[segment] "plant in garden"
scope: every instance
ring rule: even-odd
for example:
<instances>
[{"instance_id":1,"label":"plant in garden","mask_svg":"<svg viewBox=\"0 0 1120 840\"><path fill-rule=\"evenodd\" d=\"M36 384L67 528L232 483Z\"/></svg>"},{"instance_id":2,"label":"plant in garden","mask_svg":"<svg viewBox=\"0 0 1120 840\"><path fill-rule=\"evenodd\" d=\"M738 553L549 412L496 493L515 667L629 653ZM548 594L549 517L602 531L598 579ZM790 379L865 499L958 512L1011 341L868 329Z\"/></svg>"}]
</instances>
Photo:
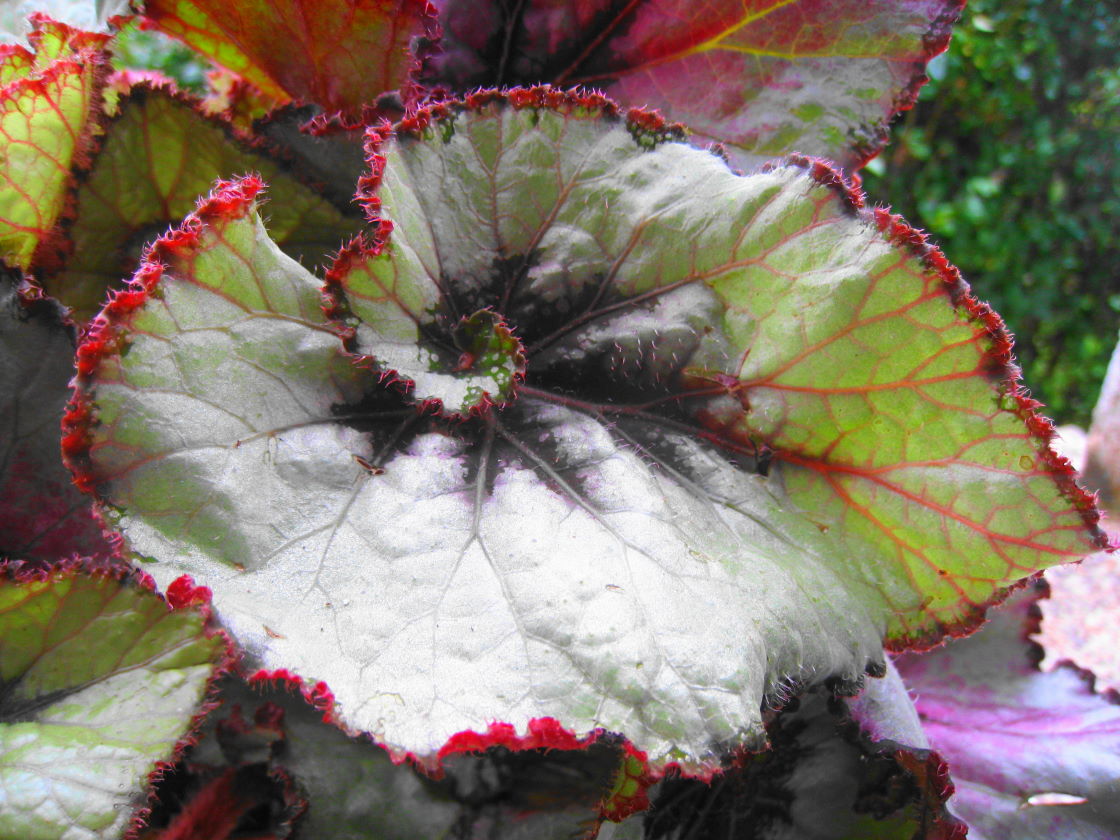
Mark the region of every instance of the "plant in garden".
<instances>
[{"instance_id":1,"label":"plant in garden","mask_svg":"<svg viewBox=\"0 0 1120 840\"><path fill-rule=\"evenodd\" d=\"M5 393L16 422L2 480L43 520L4 537L13 583L72 575L71 552L116 569L127 561L236 640L242 660L214 689L219 706L192 732L206 703L184 704L177 730L145 759L167 770L131 834L238 836L239 832L341 837L802 836L962 837L964 828L944 807L952 786L884 649L924 648L969 631L1023 578L1101 547L1092 501L1049 447L1050 426L1020 389L1003 325L921 233L866 199L823 154L856 166L881 144L885 120L915 97L924 61L946 44L956 2L724 4L702 22L657 2L580 9L396 2L220 4L151 0L145 18L225 65L206 107L152 74L109 72L109 39L38 18L32 46L5 51L2 122L10 140L0 210L0 242L10 272ZM61 443L57 435L74 331L40 289L68 305L82 332ZM631 104L635 98L681 116L724 145L714 151L689 144L686 128ZM58 477L59 446L78 488L93 496L102 536ZM44 836L116 836L120 824L79 831L77 818L52 815ZM31 781L11 830L28 831L48 796ZM101 649L94 634L81 632L73 650ZM42 366L42 387L23 387L30 366Z\"/></svg>"}]
</instances>

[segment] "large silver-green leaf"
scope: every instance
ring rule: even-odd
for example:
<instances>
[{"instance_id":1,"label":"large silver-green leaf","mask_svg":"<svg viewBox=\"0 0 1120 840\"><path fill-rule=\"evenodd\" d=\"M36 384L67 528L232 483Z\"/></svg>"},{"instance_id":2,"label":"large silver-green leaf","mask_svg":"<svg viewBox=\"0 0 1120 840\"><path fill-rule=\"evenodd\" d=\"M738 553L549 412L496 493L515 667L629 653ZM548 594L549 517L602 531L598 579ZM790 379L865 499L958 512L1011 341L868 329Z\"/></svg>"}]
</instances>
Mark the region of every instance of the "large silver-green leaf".
<instances>
[{"instance_id":1,"label":"large silver-green leaf","mask_svg":"<svg viewBox=\"0 0 1120 840\"><path fill-rule=\"evenodd\" d=\"M96 488L131 546L162 580L186 571L214 589L216 609L264 668L287 668L331 685L341 721L426 760L452 735L498 718L520 728L545 715L582 734L599 727L626 734L657 763L710 768L722 746L763 739L760 708L766 697L832 677L851 684L882 657L883 636L898 644L972 622L999 588L1034 568L1078 556L1093 545L1081 498L1023 420L1030 413L1008 393L996 323L886 215L860 214L824 168L799 163L742 178L717 157L688 147L647 117L627 124L600 102L545 91L480 97L470 106L423 115L375 150L376 199L394 227L388 241L349 247L331 272L333 306L354 356L345 355L320 312L316 280L276 249L251 210L254 180L228 187L155 248L133 291L119 297L80 353L85 453L74 452L82 481ZM513 375L472 402L444 403L440 376L490 376L520 349L502 342L504 324L526 352L523 382ZM464 323L485 323L483 354L461 336Z\"/></svg>"}]
</instances>

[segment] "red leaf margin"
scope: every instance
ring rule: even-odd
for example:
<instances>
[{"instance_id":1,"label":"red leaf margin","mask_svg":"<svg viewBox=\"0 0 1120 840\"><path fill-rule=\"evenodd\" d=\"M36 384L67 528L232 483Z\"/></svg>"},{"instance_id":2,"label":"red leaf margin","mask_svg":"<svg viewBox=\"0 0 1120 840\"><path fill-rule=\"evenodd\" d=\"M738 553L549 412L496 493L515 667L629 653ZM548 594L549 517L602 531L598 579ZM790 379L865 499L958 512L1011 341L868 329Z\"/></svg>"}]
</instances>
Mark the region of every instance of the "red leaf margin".
<instances>
[{"instance_id":1,"label":"red leaf margin","mask_svg":"<svg viewBox=\"0 0 1120 840\"><path fill-rule=\"evenodd\" d=\"M322 722L335 726L351 737L364 737L390 757L394 764L406 764L435 781L444 777L443 761L453 755L479 753L498 747L514 752L541 750L547 751L582 752L606 737L619 744L621 759L614 789L600 804L600 817L617 822L649 808L648 789L668 772L679 770L676 765L668 765L657 773L650 769L647 753L636 748L625 738L600 729L580 737L552 717L534 718L527 722L525 734L519 734L515 725L492 720L485 731L466 730L453 734L432 758L423 758L410 753L401 753L379 742L368 733L353 731L342 723L334 711L335 703L333 694L325 682L320 681L310 684L288 669L262 670L247 675L246 680L251 687L273 687L279 684L292 693L298 693L305 702L322 713ZM625 782L630 782L631 793L626 792Z\"/></svg>"},{"instance_id":2,"label":"red leaf margin","mask_svg":"<svg viewBox=\"0 0 1120 840\"><path fill-rule=\"evenodd\" d=\"M882 206L868 209L866 193L828 160L793 154L785 160L763 166L763 172L785 164L802 168L811 179L832 191L852 215L877 228L894 246L917 259L926 270L940 279L950 305L983 335L986 345L980 366L1000 404L1023 422L1041 460L1056 483L1063 498L1080 514L1092 544L1101 549L1110 547L1107 535L1100 527L1095 495L1077 484L1077 474L1069 460L1052 449L1055 425L1037 410L1042 406L1021 383L1021 371L1012 357L1013 340L1000 316L987 304L977 299L960 272L928 236ZM340 280L354 260L381 255L391 236L394 223L383 215L378 194L386 163L381 147L394 135L420 136L435 121L445 119L457 110L478 111L490 104L503 103L515 109L546 108L563 114L582 108L607 119L622 120L624 108L603 94L575 89L566 91L547 86L478 91L462 99L449 99L428 104L395 126L384 123L367 129L366 148L369 173L360 179L357 194L371 228L344 246L325 278L324 310L349 352L354 352L355 331ZM985 605L976 605L958 620L920 634L905 636L886 643L889 651L929 649L946 637L961 637L976 631L984 622L988 608L1002 602L1027 579L997 590ZM667 121L659 112L636 109L625 110L626 125L648 142L686 141L685 126ZM782 459L781 450L773 452L773 458ZM722 157L717 148L710 152Z\"/></svg>"},{"instance_id":3,"label":"red leaf margin","mask_svg":"<svg viewBox=\"0 0 1120 840\"><path fill-rule=\"evenodd\" d=\"M171 230L147 247L140 266L126 288L114 292L103 309L92 321L76 355L76 374L72 382L72 395L62 422L62 446L63 460L75 475L74 483L99 501L103 501L90 466L90 450L93 426L98 422L89 394L92 375L106 357L117 352L127 343L126 326L130 316L155 293L165 268L161 258L194 247L204 226L211 220L223 218L240 218L248 212L255 198L264 188L264 182L254 174L239 179L217 182L209 196L200 200L197 209L187 217L179 227Z\"/></svg>"},{"instance_id":4,"label":"red leaf margin","mask_svg":"<svg viewBox=\"0 0 1120 840\"><path fill-rule=\"evenodd\" d=\"M174 598L161 594L151 576L119 559L75 555L47 565L19 560L0 560L0 584L5 582L17 585L59 578L82 576L118 582L122 588L130 587L153 596L164 602L170 611L196 611L203 618L203 636L209 640L218 639L221 644L221 652L208 677L202 701L195 709L182 735L167 758L157 762L148 776L145 803L136 809L121 840L140 840L153 806L155 786L182 758L186 750L195 744L205 718L219 705L218 681L233 670L238 657L232 639L218 625L211 610L208 589L202 597L202 587L193 590L200 596L188 599Z\"/></svg>"},{"instance_id":5,"label":"red leaf margin","mask_svg":"<svg viewBox=\"0 0 1120 840\"><path fill-rule=\"evenodd\" d=\"M0 281L5 277L15 285L16 299L29 318L45 318L56 321L63 329L71 330L75 336L80 334L79 326L70 317L66 309L42 290L35 282L35 278L9 266L0 259ZM85 534L68 534L64 541L70 545L66 551L55 551L56 559L62 559L65 555L83 556L100 560L123 559L121 552L122 538L106 522L99 509L91 504L90 511L92 522ZM52 562L41 560L24 560L28 565L49 568ZM0 564L16 559L0 555ZM100 529L100 537L95 536Z\"/></svg>"},{"instance_id":6,"label":"red leaf margin","mask_svg":"<svg viewBox=\"0 0 1120 840\"><path fill-rule=\"evenodd\" d=\"M110 35L84 31L55 20L45 13L36 12L28 17L34 30L26 37L36 54L45 33L51 30L66 42L74 56L58 58L42 69L34 69L35 55L20 44L0 44L0 61L19 54L32 64L30 75L12 81L0 90L0 99L6 99L18 91L29 89L44 97L49 97L48 86L61 74L91 68L91 107L80 129L68 167L69 175L63 190L63 204L51 227L38 231L39 239L28 267L34 271L43 263L52 263L56 251L65 244L57 237L58 224L73 217L77 209L74 197L79 176L90 169L101 141L108 118L104 108L104 91L108 85L112 70L108 50Z\"/></svg>"},{"instance_id":7,"label":"red leaf margin","mask_svg":"<svg viewBox=\"0 0 1120 840\"><path fill-rule=\"evenodd\" d=\"M244 155L267 158L278 166L286 177L315 193L344 214L353 212L350 207L340 206L325 194L320 184L300 170L292 154L275 142L241 129L225 114L208 112L202 99L177 87L175 81L160 74L146 71L123 70L107 74L105 86L117 88L118 97L114 113L108 115L102 108L98 126L99 140L91 149L82 169L76 175L84 176L96 166L102 140L123 113L123 107L134 98L158 92L169 97L176 103L192 110L196 118L220 130L228 142ZM69 239L69 231L77 221L78 199L83 177L73 177L66 188L65 208L46 239L36 251L34 267L37 279L32 282L41 284L66 272L73 246ZM220 183L232 182L239 179L231 178Z\"/></svg>"}]
</instances>

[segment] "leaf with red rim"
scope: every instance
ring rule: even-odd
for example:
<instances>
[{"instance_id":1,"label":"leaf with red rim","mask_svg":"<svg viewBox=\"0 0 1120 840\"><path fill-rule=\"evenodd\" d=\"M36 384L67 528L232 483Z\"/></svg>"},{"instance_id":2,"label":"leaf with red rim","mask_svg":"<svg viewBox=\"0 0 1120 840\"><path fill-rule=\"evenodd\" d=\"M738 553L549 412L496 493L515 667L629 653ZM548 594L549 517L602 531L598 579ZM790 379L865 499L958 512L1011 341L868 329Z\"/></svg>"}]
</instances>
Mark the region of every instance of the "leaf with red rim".
<instances>
[{"instance_id":1,"label":"leaf with red rim","mask_svg":"<svg viewBox=\"0 0 1120 840\"><path fill-rule=\"evenodd\" d=\"M209 715L198 743L188 751L176 772L201 780L220 778L233 771L246 778L253 776L284 780L289 805L269 828L281 837L294 809L303 812L294 826L300 836L358 840L369 837L421 840L449 836L520 838L554 838L564 840L584 835L599 823L603 798L609 795L625 754L627 768L640 776L644 766L640 759L625 753L613 739L599 734L579 741L559 728L554 721L537 721L525 737L497 724L484 733L463 733L447 745L436 772L427 776L409 762L395 762L389 753L365 737L352 737L322 720L321 711L300 697L300 686L288 680L256 680L250 686L237 677L222 681L219 706ZM622 771L618 789L636 787Z\"/></svg>"},{"instance_id":2,"label":"leaf with red rim","mask_svg":"<svg viewBox=\"0 0 1120 840\"><path fill-rule=\"evenodd\" d=\"M108 69L108 57L103 48L108 36L80 32L44 18L33 19L36 29L30 37L35 53L18 46L5 47L0 54L0 135L3 139L4 153L0 160L0 258L22 269L30 268L35 253L63 213L67 189L74 170L86 167L94 142L101 105L101 92Z\"/></svg>"},{"instance_id":3,"label":"leaf with red rim","mask_svg":"<svg viewBox=\"0 0 1120 840\"><path fill-rule=\"evenodd\" d=\"M989 623L975 635L923 655L906 654L896 661L904 679L916 696L916 704L931 745L948 761L957 790L949 808L969 824L969 837L978 840L1050 840L1054 838L1100 838L1116 836L1120 827L1120 700L1114 692L1095 693L1091 675L1067 663L1047 673L1037 670L1042 650L1027 637L1039 629L1039 599L1046 596L1046 585L1040 581L992 612Z\"/></svg>"},{"instance_id":4,"label":"leaf with red rim","mask_svg":"<svg viewBox=\"0 0 1120 840\"><path fill-rule=\"evenodd\" d=\"M564 86L576 84L602 89L624 104L658 108L689 125L703 139L722 143L736 165L749 169L763 161L795 152L834 159L846 168L860 166L886 143L889 119L915 102L928 60L944 50L964 0L718 0L699 7L685 0L532 0L520 3L438 0L444 38L428 72L428 81L465 92L479 86L551 83Z\"/></svg>"},{"instance_id":5,"label":"leaf with red rim","mask_svg":"<svg viewBox=\"0 0 1120 840\"><path fill-rule=\"evenodd\" d=\"M60 425L73 371L76 332L55 302L37 297L26 285L22 289L13 277L1 277L0 282L0 407L0 504L0 557L48 561L74 554L108 555L113 552L92 512L89 498L72 486L72 476L61 463Z\"/></svg>"},{"instance_id":6,"label":"leaf with red rim","mask_svg":"<svg viewBox=\"0 0 1120 840\"><path fill-rule=\"evenodd\" d=\"M708 782L668 777L654 790L652 810L621 825L618 832L601 832L602 840L643 837L653 840L684 840L691 837L731 838L741 836L745 825L757 840L870 840L962 840L966 826L947 812L946 801L952 792L944 762L927 748L912 703L893 668L884 679L869 680L864 694L850 705L861 704L858 727L842 702L819 689L806 693L777 714L767 727L772 749L757 755L738 754L729 758L725 771ZM634 831L631 824L640 822L644 831ZM913 718L898 727L899 718Z\"/></svg>"},{"instance_id":7,"label":"leaf with red rim","mask_svg":"<svg viewBox=\"0 0 1120 840\"><path fill-rule=\"evenodd\" d=\"M761 704L790 685L835 679L852 690L883 656L881 643L927 639L975 622L991 599L1025 573L1091 552L1096 536L1091 504L1047 451L1044 423L1013 395L1005 334L939 256L897 220L867 212L827 166L801 161L745 177L646 114L623 120L607 100L544 89L483 94L371 133L372 176L363 184L377 239L353 243L330 272L331 312L350 350L377 358L379 337L402 331L449 352L462 317L493 308L525 348L525 379L505 402L470 414L417 403L400 384L354 365L330 340L312 276L278 254L250 210L259 182L227 186L162 242L79 351L79 389L67 449L80 475L160 581L188 572L213 589L216 608L263 668L285 668L331 686L339 721L427 762L453 734L496 719L524 732L533 718L552 717L576 735L600 728L625 734L657 770L676 762L692 774L711 773L729 742L763 743ZM460 359L451 351L438 360L452 374Z\"/></svg>"},{"instance_id":8,"label":"leaf with red rim","mask_svg":"<svg viewBox=\"0 0 1120 840\"><path fill-rule=\"evenodd\" d=\"M146 0L144 12L148 24L182 40L223 67L239 75L281 103L296 99L321 105L328 110L359 114L364 105L372 105L381 94L406 87L416 61L409 49L414 39L436 37L434 13L426 0L255 0L231 4L217 0ZM292 62L292 54L303 58Z\"/></svg>"},{"instance_id":9,"label":"leaf with red rim","mask_svg":"<svg viewBox=\"0 0 1120 840\"><path fill-rule=\"evenodd\" d=\"M336 206L305 181L275 151L236 132L222 119L204 117L195 101L163 87L140 84L120 100L90 172L76 190L74 219L65 232L68 254L42 272L42 285L84 320L90 319L105 302L106 293L136 269L142 246L194 210L199 195L206 195L215 180L253 172L270 184L269 226L274 238L288 254L313 268L341 247L362 225L361 215L345 204Z\"/></svg>"},{"instance_id":10,"label":"leaf with red rim","mask_svg":"<svg viewBox=\"0 0 1120 840\"><path fill-rule=\"evenodd\" d=\"M227 640L207 625L207 611L194 609L171 610L142 577L119 568L73 562L31 572L17 563L0 566L0 834L6 837L63 838L110 838L120 836L144 790L148 776L172 758L202 707L216 669L227 666L230 653Z\"/></svg>"}]
</instances>

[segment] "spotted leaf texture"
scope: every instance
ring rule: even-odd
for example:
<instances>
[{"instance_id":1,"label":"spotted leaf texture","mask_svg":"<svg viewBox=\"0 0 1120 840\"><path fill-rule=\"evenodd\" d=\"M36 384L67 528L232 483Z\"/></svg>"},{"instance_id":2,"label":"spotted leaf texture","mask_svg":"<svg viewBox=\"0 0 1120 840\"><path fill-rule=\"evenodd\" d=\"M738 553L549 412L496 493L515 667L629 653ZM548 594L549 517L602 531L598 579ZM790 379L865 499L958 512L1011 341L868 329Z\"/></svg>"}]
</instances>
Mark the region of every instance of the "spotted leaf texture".
<instances>
[{"instance_id":1,"label":"spotted leaf texture","mask_svg":"<svg viewBox=\"0 0 1120 840\"><path fill-rule=\"evenodd\" d=\"M435 36L434 14L426 0L255 0L233 4L213 0L148 0L143 9L149 24L180 39L229 70L240 75L280 102L296 99L320 105L330 111L360 112L363 105L372 104L381 94L406 87L416 61L409 47L414 38Z\"/></svg>"},{"instance_id":2,"label":"spotted leaf texture","mask_svg":"<svg viewBox=\"0 0 1120 840\"><path fill-rule=\"evenodd\" d=\"M268 209L271 234L284 251L312 268L323 262L327 254L336 251L361 227L361 216L348 203L332 204L298 176L275 150L251 142L220 119L205 118L193 101L161 87L140 84L119 101L93 166L76 191L74 220L67 230L68 254L61 262L42 271L42 286L73 310L75 317L86 322L103 306L108 290L116 287L136 269L143 246L194 210L198 196L206 194L216 179L254 172L270 183L272 201Z\"/></svg>"},{"instance_id":3,"label":"spotted leaf texture","mask_svg":"<svg viewBox=\"0 0 1120 840\"><path fill-rule=\"evenodd\" d=\"M111 554L111 548L94 518L89 498L72 486L72 476L61 462L60 425L69 390L76 340L75 329L65 321L61 308L52 301L37 298L26 285L21 288L14 278L2 278L0 289L0 511L0 557L48 561L76 554Z\"/></svg>"},{"instance_id":4,"label":"spotted leaf texture","mask_svg":"<svg viewBox=\"0 0 1120 840\"><path fill-rule=\"evenodd\" d=\"M794 152L831 158L846 168L858 166L884 146L889 118L914 102L929 59L944 50L963 2L954 0L717 0L697 4L688 0L529 0L521 3L438 0L443 33L442 50L433 60L428 79L465 92L477 86L547 83L600 88L624 104L658 108L689 125L701 138L722 143L737 166L749 169L768 159Z\"/></svg>"},{"instance_id":5,"label":"spotted leaf texture","mask_svg":"<svg viewBox=\"0 0 1120 840\"><path fill-rule=\"evenodd\" d=\"M1091 675L1068 663L1046 673L1036 668L1043 651L1027 637L1039 628L1038 600L1047 590L1041 582L994 611L988 624L979 633L922 656L908 654L897 661L905 682L915 694L917 707L931 745L948 761L957 791L948 807L969 824L971 840L1047 840L1058 837L1074 840L1104 840L1120 834L1120 703L1115 692L1095 693Z\"/></svg>"},{"instance_id":6,"label":"spotted leaf texture","mask_svg":"<svg viewBox=\"0 0 1120 840\"><path fill-rule=\"evenodd\" d=\"M762 743L761 703L790 685L834 678L851 688L883 661L882 638L899 645L974 623L1001 588L1037 568L1087 554L1097 539L1091 506L1046 447L1045 426L1009 389L1005 334L941 258L895 218L866 211L827 167L801 160L746 178L647 114L624 120L606 100L540 90L482 94L371 135L372 176L363 183L373 236L348 247L328 276L332 314L347 354L322 316L316 280L277 251L251 209L260 184L251 178L217 192L183 228L160 241L128 290L112 302L79 352L79 385L65 446L77 473L159 581L187 572L215 591L215 607L258 663L330 684L340 721L427 761L456 733L498 719L522 730L535 718L553 717L577 734L601 727L625 735L654 762L706 773L729 742ZM525 350L525 376L507 401L469 416L414 399L406 383L359 363L380 350L364 337L391 334L456 367L456 327L481 309L497 313Z\"/></svg>"},{"instance_id":7,"label":"spotted leaf texture","mask_svg":"<svg viewBox=\"0 0 1120 840\"><path fill-rule=\"evenodd\" d=\"M31 574L10 563L0 569L0 836L76 840L109 840L121 836L134 808L142 803L146 780L160 762L170 760L203 702L215 670L229 657L226 639L206 627L206 614L195 608L172 609L134 574L71 563Z\"/></svg>"},{"instance_id":8,"label":"spotted leaf texture","mask_svg":"<svg viewBox=\"0 0 1120 840\"><path fill-rule=\"evenodd\" d=\"M41 17L34 20L36 28L29 37L33 50L17 45L0 46L0 188L0 257L13 267L30 268L36 250L44 243L64 208L65 199L73 168L88 165L101 105L101 91L109 64L103 48L108 36L83 33Z\"/></svg>"}]
</instances>

